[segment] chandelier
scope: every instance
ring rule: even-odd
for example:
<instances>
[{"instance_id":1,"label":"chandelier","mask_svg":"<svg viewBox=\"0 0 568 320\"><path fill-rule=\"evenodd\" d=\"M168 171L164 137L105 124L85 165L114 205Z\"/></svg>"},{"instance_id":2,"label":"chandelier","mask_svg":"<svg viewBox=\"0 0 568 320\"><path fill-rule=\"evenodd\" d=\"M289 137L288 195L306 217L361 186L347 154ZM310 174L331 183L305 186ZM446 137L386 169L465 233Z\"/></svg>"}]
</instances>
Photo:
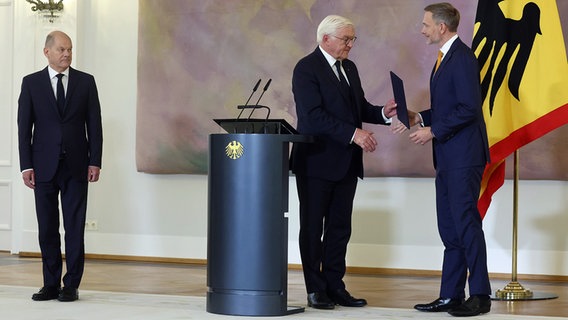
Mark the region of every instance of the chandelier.
<instances>
[{"instance_id":1,"label":"chandelier","mask_svg":"<svg viewBox=\"0 0 568 320\"><path fill-rule=\"evenodd\" d=\"M53 23L55 19L60 16L56 13L63 11L64 6L63 4L63 0L58 0L60 1L55 2L55 0L44 1L38 0L25 0L32 5L31 10L35 12L36 10L41 14L46 18L47 18L49 22Z\"/></svg>"}]
</instances>

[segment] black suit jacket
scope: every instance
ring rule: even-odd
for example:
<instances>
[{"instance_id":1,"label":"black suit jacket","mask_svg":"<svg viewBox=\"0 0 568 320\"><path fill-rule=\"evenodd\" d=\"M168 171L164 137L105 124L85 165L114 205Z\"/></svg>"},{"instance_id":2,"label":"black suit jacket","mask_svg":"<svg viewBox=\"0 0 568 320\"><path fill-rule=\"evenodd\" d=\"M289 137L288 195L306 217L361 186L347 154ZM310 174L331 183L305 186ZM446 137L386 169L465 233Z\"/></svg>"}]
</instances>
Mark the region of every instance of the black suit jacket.
<instances>
[{"instance_id":1,"label":"black suit jacket","mask_svg":"<svg viewBox=\"0 0 568 320\"><path fill-rule=\"evenodd\" d=\"M24 77L19 98L18 123L19 153L21 170L33 168L36 181L42 182L51 180L56 172L61 154L65 153L68 165L73 177L80 180L87 180L89 165L101 167L102 157L102 129L100 105L95 81L92 75L70 68L66 97L65 111L63 117L59 114L47 67L42 70Z\"/></svg>"},{"instance_id":2,"label":"black suit jacket","mask_svg":"<svg viewBox=\"0 0 568 320\"><path fill-rule=\"evenodd\" d=\"M295 143L292 148L291 159L291 168L294 173L333 181L337 181L346 176L352 161L356 161L358 175L363 178L362 149L354 143L350 143L356 128L361 128L363 122L379 124L385 124L382 114L382 108L370 104L365 98L357 68L353 62L347 59L343 61L343 66L352 90L355 109L350 102L350 97L343 94L339 86L339 80L318 47L310 54L299 61L293 71L292 88L296 105L297 121L297 129L299 133L316 137L315 143Z\"/></svg>"}]
</instances>

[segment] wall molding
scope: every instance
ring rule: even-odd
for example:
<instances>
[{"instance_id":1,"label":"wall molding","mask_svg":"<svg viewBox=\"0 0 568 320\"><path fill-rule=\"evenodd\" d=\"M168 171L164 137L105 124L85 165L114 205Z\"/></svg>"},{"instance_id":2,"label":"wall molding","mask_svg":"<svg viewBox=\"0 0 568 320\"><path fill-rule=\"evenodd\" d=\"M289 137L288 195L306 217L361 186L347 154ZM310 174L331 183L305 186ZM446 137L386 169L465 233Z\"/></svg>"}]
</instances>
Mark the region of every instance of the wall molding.
<instances>
[{"instance_id":1,"label":"wall molding","mask_svg":"<svg viewBox=\"0 0 568 320\"><path fill-rule=\"evenodd\" d=\"M95 261L99 260L104 261L134 262L149 263L180 264L207 267L207 259L193 259L143 256L114 255L100 254L86 254L86 259ZM406 269L390 268L359 267L347 267L347 274L386 276L430 277L437 277L441 276L441 270L435 270ZM532 274L521 274L517 275L519 280L568 282L568 276ZM494 280L508 280L511 276L505 273L490 273L490 278ZM41 258L40 252L21 252L17 255L22 258ZM288 264L288 270L299 271L303 270L301 264Z\"/></svg>"},{"instance_id":2,"label":"wall molding","mask_svg":"<svg viewBox=\"0 0 568 320\"><path fill-rule=\"evenodd\" d=\"M106 233L98 231L87 231L85 237L86 245L85 249L87 254L92 255L125 257L149 257L146 259L165 259L169 261L198 261L207 259L207 237L141 235ZM443 246L384 245L351 243L349 246L346 261L348 266L354 270L397 269L403 272L410 270L426 270L435 271L440 270L443 257ZM521 247L518 251L518 273L548 276L568 276L568 269L563 262L568 260L568 254L563 251L531 250ZM491 274L508 274L511 269L511 249L499 248L488 248L488 267ZM24 230L22 234L22 244L20 252L39 252L39 247L37 240L37 230ZM288 241L288 256L287 260L289 264L301 264L297 241ZM547 264L538 263L546 260ZM62 233L62 243L65 237Z\"/></svg>"},{"instance_id":3,"label":"wall molding","mask_svg":"<svg viewBox=\"0 0 568 320\"><path fill-rule=\"evenodd\" d=\"M6 212L7 216L0 215L0 231L11 231L12 229L12 181L8 180L0 180L0 212ZM6 200L4 201L2 200L5 195Z\"/></svg>"},{"instance_id":4,"label":"wall molding","mask_svg":"<svg viewBox=\"0 0 568 320\"><path fill-rule=\"evenodd\" d=\"M13 143L13 121L15 121L13 106L12 82L13 70L13 48L12 44L13 36L13 11L11 8L13 5L13 1L0 0L1 15L0 24L0 40L5 44L10 43L7 49L0 54L0 58L6 62L0 69L0 108L3 114L0 120L0 158L0 167L8 167L12 166L12 153L14 149Z\"/></svg>"},{"instance_id":5,"label":"wall molding","mask_svg":"<svg viewBox=\"0 0 568 320\"><path fill-rule=\"evenodd\" d=\"M12 166L12 162L9 160L0 160L0 167L10 167Z\"/></svg>"}]
</instances>

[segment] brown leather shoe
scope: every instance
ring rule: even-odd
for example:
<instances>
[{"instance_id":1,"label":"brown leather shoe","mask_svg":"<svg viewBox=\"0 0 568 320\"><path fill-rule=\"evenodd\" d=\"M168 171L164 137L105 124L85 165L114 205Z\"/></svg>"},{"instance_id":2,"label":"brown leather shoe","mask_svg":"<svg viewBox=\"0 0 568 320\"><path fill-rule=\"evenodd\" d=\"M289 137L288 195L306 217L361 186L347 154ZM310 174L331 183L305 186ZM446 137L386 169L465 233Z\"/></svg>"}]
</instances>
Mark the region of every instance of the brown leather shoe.
<instances>
[{"instance_id":1,"label":"brown leather shoe","mask_svg":"<svg viewBox=\"0 0 568 320\"><path fill-rule=\"evenodd\" d=\"M32 300L37 301L45 301L50 300L57 299L59 295L60 289L61 288L57 287L43 286L38 292L33 294L32 296Z\"/></svg>"}]
</instances>

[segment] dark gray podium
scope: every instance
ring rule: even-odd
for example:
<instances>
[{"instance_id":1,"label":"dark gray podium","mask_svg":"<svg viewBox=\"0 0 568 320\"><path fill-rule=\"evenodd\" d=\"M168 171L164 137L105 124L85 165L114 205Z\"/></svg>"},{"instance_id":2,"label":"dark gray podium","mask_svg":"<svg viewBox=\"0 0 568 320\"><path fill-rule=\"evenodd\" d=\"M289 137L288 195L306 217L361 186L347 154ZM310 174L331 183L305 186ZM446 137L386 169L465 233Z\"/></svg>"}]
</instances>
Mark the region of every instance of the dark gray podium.
<instances>
[{"instance_id":1,"label":"dark gray podium","mask_svg":"<svg viewBox=\"0 0 568 320\"><path fill-rule=\"evenodd\" d=\"M229 133L210 135L209 144L208 206L207 291L207 312L218 314L252 316L281 316L305 311L303 307L287 307L288 219L285 214L288 210L288 174L289 142L308 142L309 138L297 134L293 128L283 120L250 120L222 119L215 121Z\"/></svg>"}]
</instances>

